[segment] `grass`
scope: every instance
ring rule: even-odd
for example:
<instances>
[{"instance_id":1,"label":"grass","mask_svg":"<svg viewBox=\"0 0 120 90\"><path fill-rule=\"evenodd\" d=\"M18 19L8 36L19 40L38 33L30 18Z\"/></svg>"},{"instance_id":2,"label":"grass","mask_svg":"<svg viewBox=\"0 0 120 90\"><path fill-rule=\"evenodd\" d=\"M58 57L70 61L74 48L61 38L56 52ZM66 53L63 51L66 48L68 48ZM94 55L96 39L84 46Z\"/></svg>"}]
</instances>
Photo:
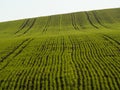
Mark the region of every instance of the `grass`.
<instances>
[{"instance_id":1,"label":"grass","mask_svg":"<svg viewBox=\"0 0 120 90\"><path fill-rule=\"evenodd\" d=\"M110 9L96 11L84 12L79 12L67 14L58 15L43 17L39 17L33 18L14 21L4 22L0 22L0 90L119 90L120 88L120 8Z\"/></svg>"}]
</instances>

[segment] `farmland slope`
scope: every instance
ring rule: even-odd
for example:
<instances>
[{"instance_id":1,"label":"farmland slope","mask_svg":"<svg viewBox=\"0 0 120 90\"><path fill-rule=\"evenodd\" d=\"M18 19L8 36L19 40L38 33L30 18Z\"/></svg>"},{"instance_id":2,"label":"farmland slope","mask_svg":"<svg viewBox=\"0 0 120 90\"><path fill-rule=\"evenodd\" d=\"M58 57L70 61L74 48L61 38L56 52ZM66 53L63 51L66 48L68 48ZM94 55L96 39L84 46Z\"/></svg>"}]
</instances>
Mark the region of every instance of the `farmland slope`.
<instances>
[{"instance_id":1,"label":"farmland slope","mask_svg":"<svg viewBox=\"0 0 120 90\"><path fill-rule=\"evenodd\" d=\"M120 7L115 9L111 9L95 11L83 12L79 12L67 14L56 15L43 17L39 17L20 20L14 21L4 22L0 23L0 90L120 90Z\"/></svg>"}]
</instances>

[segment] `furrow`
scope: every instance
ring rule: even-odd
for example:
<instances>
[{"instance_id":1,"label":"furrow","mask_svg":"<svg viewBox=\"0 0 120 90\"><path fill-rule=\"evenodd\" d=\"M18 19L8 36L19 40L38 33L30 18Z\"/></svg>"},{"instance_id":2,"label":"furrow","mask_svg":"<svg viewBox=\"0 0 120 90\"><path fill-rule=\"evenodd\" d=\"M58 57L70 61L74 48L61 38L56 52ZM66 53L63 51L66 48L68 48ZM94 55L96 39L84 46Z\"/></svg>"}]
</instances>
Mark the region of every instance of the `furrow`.
<instances>
[{"instance_id":1,"label":"furrow","mask_svg":"<svg viewBox=\"0 0 120 90\"><path fill-rule=\"evenodd\" d=\"M41 68L41 71L42 69L40 76L39 74L40 80L40 89L46 89L46 86L44 86L48 83L46 81L49 79L46 77L46 73L48 72L46 72L48 64L48 53L47 55L48 52L47 47L44 47L44 50L45 52L43 56L42 55L44 62ZM45 46L47 46L50 42L50 40L46 42ZM43 72L44 72L44 73L43 74Z\"/></svg>"},{"instance_id":2,"label":"furrow","mask_svg":"<svg viewBox=\"0 0 120 90\"><path fill-rule=\"evenodd\" d=\"M92 72L94 76L92 79L92 80L96 80L92 82L94 82L92 88L93 86L94 90L100 90L104 89L103 82L101 81L104 81L104 78L101 77L105 74L103 72L96 62L89 62L91 66L92 70ZM91 61L92 59L97 60L95 59L97 58L92 56L96 53L92 52L89 54L90 56L88 60ZM91 55L91 53L92 53L92 54ZM95 85L95 86L94 87L94 85Z\"/></svg>"},{"instance_id":3,"label":"furrow","mask_svg":"<svg viewBox=\"0 0 120 90\"><path fill-rule=\"evenodd\" d=\"M84 75L81 76L81 72L82 71L80 66L81 66L77 60L77 56L76 55L77 52L76 51L78 48L76 46L73 40L73 41L71 36L69 36L69 39L72 45L71 58L73 63L76 71L74 72L75 73L77 74L77 88L78 88L78 90L80 90L81 83L82 81L81 80L82 80L82 77L84 77ZM83 73L82 74L83 74Z\"/></svg>"},{"instance_id":4,"label":"furrow","mask_svg":"<svg viewBox=\"0 0 120 90\"><path fill-rule=\"evenodd\" d=\"M77 82L79 82L80 83L80 86L78 86L81 90L85 90L86 87L85 87L87 83L86 83L86 80L88 76L87 76L87 73L85 69L86 69L85 66L84 62L82 61L82 58L81 58L82 56L81 56L81 52L83 48L81 47L81 43L78 42L78 40L74 38L73 40L74 42L73 42L75 44L78 45L78 48L76 48L76 49L78 52L75 53L75 59L77 64L78 64L78 67L79 67L79 72L81 76L81 78L79 78ZM78 48L80 48L78 49ZM85 71L84 71L85 70ZM87 81L88 81L88 80Z\"/></svg>"},{"instance_id":5,"label":"furrow","mask_svg":"<svg viewBox=\"0 0 120 90\"><path fill-rule=\"evenodd\" d=\"M16 87L22 88L21 89L26 87L28 89L26 90L33 90L33 89L38 87L34 86L35 80L36 79L38 79L34 77L36 72L37 72L37 69L33 69L36 67L34 66L38 66L34 64L37 64L37 60L39 59L32 57L31 57L29 61L29 64L26 64L31 68L28 69L26 74L23 78L23 76L21 76L21 80L19 76L19 82L17 82L21 84L20 85ZM39 57L38 57L41 61L41 66L42 64L43 59ZM24 84L25 86L25 87L23 86ZM41 53L42 53L42 52L41 51Z\"/></svg>"},{"instance_id":6,"label":"furrow","mask_svg":"<svg viewBox=\"0 0 120 90\"><path fill-rule=\"evenodd\" d=\"M12 81L11 84L7 84L10 86L8 87L12 89L14 86L14 89L18 89L18 87L24 88L22 89L24 90L24 89L26 86L22 84L21 86L17 86L21 83L18 83L21 78L22 75L23 77L26 76L27 72L27 69L26 71L24 70L20 70L20 71L16 69L16 73L14 74L13 72L13 75L10 75L11 79L11 82L13 79L14 83ZM22 60L27 60L25 59L21 59L19 65L18 63L18 67L16 68L18 68L22 67L21 62L22 64Z\"/></svg>"},{"instance_id":7,"label":"furrow","mask_svg":"<svg viewBox=\"0 0 120 90\"><path fill-rule=\"evenodd\" d=\"M57 90L55 89L60 90L64 88L62 87L61 86L62 81L61 83L62 80L60 78L62 73L62 69L61 62L62 64L61 53L61 48L62 50L61 46L57 47L59 46L57 45L61 45L61 38L58 38L57 43L56 41L56 46L58 54L57 52L56 54L54 68L54 73L52 74L55 74L51 76L54 76L55 84L55 88L53 89ZM60 42L59 43L59 41L60 41Z\"/></svg>"},{"instance_id":8,"label":"furrow","mask_svg":"<svg viewBox=\"0 0 120 90\"><path fill-rule=\"evenodd\" d=\"M25 75L23 70L17 70L17 69L20 69L22 67L22 65L25 65L22 63L23 62L23 60L26 61L26 58L19 60L20 62L18 63L17 69L16 69L16 73L15 74L13 74L13 76L10 77L14 79L14 82L13 85L11 86L11 88L14 88L14 90L18 89L20 86L19 86L20 82L19 82L23 73L25 77L26 76L26 74ZM31 56L29 60L31 59ZM24 85L25 86L25 85ZM13 86L13 87L12 87Z\"/></svg>"},{"instance_id":9,"label":"furrow","mask_svg":"<svg viewBox=\"0 0 120 90\"><path fill-rule=\"evenodd\" d=\"M113 89L114 88L115 89L115 87L114 86L116 85L116 83L118 83L118 81L114 81L114 79L112 79L118 77L119 74L116 73L116 72L113 71L114 68L110 66L112 66L107 64L108 63L108 60L103 57L100 56L99 57L105 65L106 71L109 74L105 76L107 80L110 89ZM104 61L104 60L106 60ZM106 62L105 62L106 61ZM112 82L112 83L111 83ZM117 85L118 85L118 84Z\"/></svg>"},{"instance_id":10,"label":"furrow","mask_svg":"<svg viewBox=\"0 0 120 90\"><path fill-rule=\"evenodd\" d=\"M64 59L65 45L64 37L61 37L61 46L62 44L61 51L61 55L59 56L60 64L60 70L59 81L61 89L65 90L65 86L66 84L64 76L64 72L66 69L65 68L64 61L65 63Z\"/></svg>"},{"instance_id":11,"label":"furrow","mask_svg":"<svg viewBox=\"0 0 120 90\"><path fill-rule=\"evenodd\" d=\"M86 66L88 67L86 67L89 72L90 77L89 75L90 78L90 82L91 90L96 90L98 88L95 88L100 86L98 85L97 87L97 82L95 81L99 78L96 78L99 76L97 71L94 67L90 58L91 53L89 53L89 51L91 47L89 49L89 46L87 42L86 41L85 46L83 42L83 44L85 47L86 57L83 57L83 59L86 63ZM87 48L87 49L86 50L86 48ZM96 67L96 66L95 65L95 67ZM95 73L94 74L94 72L95 72Z\"/></svg>"},{"instance_id":12,"label":"furrow","mask_svg":"<svg viewBox=\"0 0 120 90\"><path fill-rule=\"evenodd\" d=\"M45 87L49 87L47 89L50 90L54 90L52 89L54 88L49 86L54 86L52 85L53 81L52 83L53 77L52 75L53 71L52 73L53 68L52 70L53 67L52 62L53 64L52 60L53 62L52 58L53 60L52 54L53 54L55 50L54 43L54 39L52 38L50 42L50 44L49 42L47 46L50 45L48 48L50 49L48 50L46 59L48 63L48 66L47 64L45 71L48 72L44 75L47 80L46 79ZM50 52L52 53L49 53ZM55 55L55 54L54 53L54 55Z\"/></svg>"},{"instance_id":13,"label":"furrow","mask_svg":"<svg viewBox=\"0 0 120 90\"><path fill-rule=\"evenodd\" d=\"M103 67L105 68L103 70L105 69L107 71L105 71L106 75L105 75L105 79L107 79L107 81L110 89L112 89L118 87L118 86L115 87L115 85L118 85L118 84L115 84L119 82L114 80L113 78L115 78L118 77L119 74L118 73L117 71L116 72L112 70L116 70L116 69L114 69L114 67L111 66L109 63L112 61L109 61L110 60L104 57L103 54L104 54L104 51L103 52L99 51L98 47L95 48L97 52L96 53L97 53L98 60L101 60L98 62L98 65L101 65L102 64ZM98 53L98 52L101 52L101 53ZM113 87L112 85L114 85ZM100 63L102 63L100 64ZM97 45L98 46L98 45ZM112 83L111 83L112 82Z\"/></svg>"},{"instance_id":14,"label":"furrow","mask_svg":"<svg viewBox=\"0 0 120 90\"><path fill-rule=\"evenodd\" d=\"M5 90L11 90L14 86L15 80L18 74L19 77L20 72L19 74L20 70L19 72L18 70L14 68L14 70L9 72L11 73L7 75L9 76L5 77L7 78L3 80L7 81L2 83L5 87L6 85ZM20 59L19 61L14 64L18 64L14 67L19 68L19 63L20 65L21 61Z\"/></svg>"},{"instance_id":15,"label":"furrow","mask_svg":"<svg viewBox=\"0 0 120 90\"><path fill-rule=\"evenodd\" d=\"M82 49L84 49L83 56L81 58L82 61L85 66L86 72L86 76L87 74L86 79L87 80L86 85L87 86L86 89L94 90L92 89L94 89L93 82L94 82L93 79L94 78L92 74L92 71L90 70L92 70L90 65L89 62L90 61L88 57L89 57L88 54L88 49L89 49L87 45L87 43L83 43L82 46L83 44Z\"/></svg>"},{"instance_id":16,"label":"furrow","mask_svg":"<svg viewBox=\"0 0 120 90\"><path fill-rule=\"evenodd\" d=\"M101 90L101 89L104 89L105 87L104 85L107 85L108 84L102 81L107 81L102 77L107 74L106 73L103 68L103 70L100 62L98 62L99 58L96 56L98 53L95 52L96 51L96 49L93 49L96 48L96 46L94 46L94 44L92 42L88 42L88 46L90 50L88 54L90 59L88 59L89 61L91 60L94 59L94 62L93 61L90 62L93 68L96 71L96 74L97 76L93 76L96 77L96 83L98 81L98 83L97 83L98 86L97 86L97 90L100 89ZM95 47L93 48L93 47ZM91 48L92 48L92 49ZM90 52L91 51L91 52ZM103 82L103 83L102 82ZM104 83L104 84L103 84ZM98 88L99 87L99 88Z\"/></svg>"}]
</instances>

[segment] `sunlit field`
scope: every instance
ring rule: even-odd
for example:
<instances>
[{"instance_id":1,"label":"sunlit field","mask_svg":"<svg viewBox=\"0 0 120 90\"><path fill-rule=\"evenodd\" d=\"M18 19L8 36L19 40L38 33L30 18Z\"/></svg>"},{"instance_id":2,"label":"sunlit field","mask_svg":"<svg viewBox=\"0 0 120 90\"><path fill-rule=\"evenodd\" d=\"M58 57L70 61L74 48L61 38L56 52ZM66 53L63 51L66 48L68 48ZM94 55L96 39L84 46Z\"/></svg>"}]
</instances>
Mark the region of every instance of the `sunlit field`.
<instances>
[{"instance_id":1,"label":"sunlit field","mask_svg":"<svg viewBox=\"0 0 120 90\"><path fill-rule=\"evenodd\" d=\"M79 12L67 14L58 15L32 18L14 21L4 22L0 23L0 90L120 90L120 9L119 8L115 9L111 9L95 11L85 12Z\"/></svg>"}]
</instances>

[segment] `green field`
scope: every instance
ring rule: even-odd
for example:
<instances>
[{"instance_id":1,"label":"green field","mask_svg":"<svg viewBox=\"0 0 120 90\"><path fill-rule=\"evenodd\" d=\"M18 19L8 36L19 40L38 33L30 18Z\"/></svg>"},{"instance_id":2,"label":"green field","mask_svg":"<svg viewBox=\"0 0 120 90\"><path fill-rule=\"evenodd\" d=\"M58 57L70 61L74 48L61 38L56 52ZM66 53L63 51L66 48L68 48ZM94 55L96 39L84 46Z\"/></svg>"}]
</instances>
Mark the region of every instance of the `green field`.
<instances>
[{"instance_id":1,"label":"green field","mask_svg":"<svg viewBox=\"0 0 120 90\"><path fill-rule=\"evenodd\" d=\"M3 22L0 23L0 90L120 90L120 7L115 9L110 9L93 11L85 12L79 12L67 14L56 15L43 17L39 17L20 20L15 21Z\"/></svg>"}]
</instances>

